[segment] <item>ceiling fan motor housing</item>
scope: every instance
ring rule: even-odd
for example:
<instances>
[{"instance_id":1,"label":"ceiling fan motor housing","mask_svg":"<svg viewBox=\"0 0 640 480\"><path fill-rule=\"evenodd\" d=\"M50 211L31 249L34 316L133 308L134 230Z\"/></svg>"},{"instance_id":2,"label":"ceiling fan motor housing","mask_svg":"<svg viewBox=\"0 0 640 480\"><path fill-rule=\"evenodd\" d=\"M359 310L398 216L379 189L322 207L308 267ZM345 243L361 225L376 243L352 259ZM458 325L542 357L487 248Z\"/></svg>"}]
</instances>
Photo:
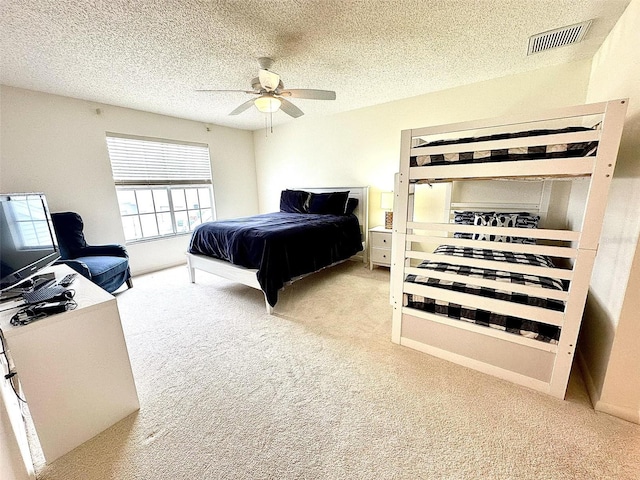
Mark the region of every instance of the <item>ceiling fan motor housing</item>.
<instances>
[{"instance_id":1,"label":"ceiling fan motor housing","mask_svg":"<svg viewBox=\"0 0 640 480\"><path fill-rule=\"evenodd\" d=\"M280 80L280 76L277 74L268 70L262 69L259 72L259 81L262 87L267 91L273 91L277 89L279 85Z\"/></svg>"},{"instance_id":2,"label":"ceiling fan motor housing","mask_svg":"<svg viewBox=\"0 0 640 480\"><path fill-rule=\"evenodd\" d=\"M259 92L267 89L263 89L263 86L260 81L259 77L256 77L252 79L251 84L251 88L257 92ZM284 89L284 85L282 81L283 80L280 80L277 87L273 90L277 92L283 89Z\"/></svg>"}]
</instances>

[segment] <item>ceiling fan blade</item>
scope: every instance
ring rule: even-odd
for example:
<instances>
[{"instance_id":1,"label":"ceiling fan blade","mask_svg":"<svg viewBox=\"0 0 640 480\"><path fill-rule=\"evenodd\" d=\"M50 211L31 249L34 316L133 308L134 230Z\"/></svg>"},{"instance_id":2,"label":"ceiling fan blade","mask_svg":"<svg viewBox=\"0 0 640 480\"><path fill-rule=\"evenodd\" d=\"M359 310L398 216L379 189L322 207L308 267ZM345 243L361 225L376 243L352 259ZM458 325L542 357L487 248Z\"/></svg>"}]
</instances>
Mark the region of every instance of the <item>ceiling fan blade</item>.
<instances>
[{"instance_id":1,"label":"ceiling fan blade","mask_svg":"<svg viewBox=\"0 0 640 480\"><path fill-rule=\"evenodd\" d=\"M334 91L311 89L288 89L281 92L280 91L280 95L295 98L309 99L324 100L336 100L336 94Z\"/></svg>"},{"instance_id":2,"label":"ceiling fan blade","mask_svg":"<svg viewBox=\"0 0 640 480\"><path fill-rule=\"evenodd\" d=\"M229 114L230 115L237 115L243 112L249 108L254 104L254 100L250 99L240 105Z\"/></svg>"},{"instance_id":3,"label":"ceiling fan blade","mask_svg":"<svg viewBox=\"0 0 640 480\"><path fill-rule=\"evenodd\" d=\"M281 102L280 110L294 118L298 118L304 114L299 108L292 103L288 101L283 98L279 97L279 99Z\"/></svg>"},{"instance_id":4,"label":"ceiling fan blade","mask_svg":"<svg viewBox=\"0 0 640 480\"><path fill-rule=\"evenodd\" d=\"M270 92L275 90L278 88L280 81L280 76L275 73L265 69L259 69L259 80L261 85L266 91Z\"/></svg>"}]
</instances>

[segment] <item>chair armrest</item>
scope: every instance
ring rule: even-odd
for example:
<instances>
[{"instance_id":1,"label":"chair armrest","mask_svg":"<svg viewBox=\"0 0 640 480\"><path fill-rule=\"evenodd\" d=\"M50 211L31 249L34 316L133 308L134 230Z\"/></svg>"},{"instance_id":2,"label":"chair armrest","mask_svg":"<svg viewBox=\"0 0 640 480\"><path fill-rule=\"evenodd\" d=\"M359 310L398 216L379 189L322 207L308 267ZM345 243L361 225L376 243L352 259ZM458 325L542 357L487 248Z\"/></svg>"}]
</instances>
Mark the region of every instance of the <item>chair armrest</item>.
<instances>
[{"instance_id":1,"label":"chair armrest","mask_svg":"<svg viewBox=\"0 0 640 480\"><path fill-rule=\"evenodd\" d=\"M114 256L118 257L129 258L125 246L117 244L108 244L106 245L87 246L74 251L74 255L77 257L86 256Z\"/></svg>"},{"instance_id":2,"label":"chair armrest","mask_svg":"<svg viewBox=\"0 0 640 480\"><path fill-rule=\"evenodd\" d=\"M68 266L72 269L88 279L92 278L90 271L86 264L80 261L76 260L59 260L54 263L57 265L63 264Z\"/></svg>"}]
</instances>

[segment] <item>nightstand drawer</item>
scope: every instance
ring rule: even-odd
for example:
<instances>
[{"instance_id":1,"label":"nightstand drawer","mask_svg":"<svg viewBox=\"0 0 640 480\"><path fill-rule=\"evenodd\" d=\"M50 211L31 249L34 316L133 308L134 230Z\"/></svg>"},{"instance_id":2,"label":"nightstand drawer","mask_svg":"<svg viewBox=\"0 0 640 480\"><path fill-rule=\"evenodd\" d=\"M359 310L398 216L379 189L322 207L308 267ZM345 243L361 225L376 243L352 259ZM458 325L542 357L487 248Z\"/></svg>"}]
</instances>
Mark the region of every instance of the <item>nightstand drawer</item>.
<instances>
[{"instance_id":1,"label":"nightstand drawer","mask_svg":"<svg viewBox=\"0 0 640 480\"><path fill-rule=\"evenodd\" d=\"M386 249L378 248L371 248L371 262L377 264L390 266L391 262L391 252L390 248Z\"/></svg>"},{"instance_id":2,"label":"nightstand drawer","mask_svg":"<svg viewBox=\"0 0 640 480\"><path fill-rule=\"evenodd\" d=\"M391 255L392 231L385 229L382 227L375 227L369 230L369 264L371 270L376 265L387 267L391 267Z\"/></svg>"},{"instance_id":3,"label":"nightstand drawer","mask_svg":"<svg viewBox=\"0 0 640 480\"><path fill-rule=\"evenodd\" d=\"M371 244L373 248L389 249L391 248L392 234L388 233L378 232L372 232L370 236Z\"/></svg>"}]
</instances>

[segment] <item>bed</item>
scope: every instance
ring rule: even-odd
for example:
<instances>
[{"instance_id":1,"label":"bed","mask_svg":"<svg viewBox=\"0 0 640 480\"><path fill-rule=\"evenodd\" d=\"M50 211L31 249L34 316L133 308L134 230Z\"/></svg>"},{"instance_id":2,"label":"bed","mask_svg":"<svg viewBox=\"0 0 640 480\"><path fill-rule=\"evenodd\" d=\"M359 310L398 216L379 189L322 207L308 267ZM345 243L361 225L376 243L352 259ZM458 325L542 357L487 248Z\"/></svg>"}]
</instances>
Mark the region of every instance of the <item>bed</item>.
<instances>
[{"instance_id":1,"label":"bed","mask_svg":"<svg viewBox=\"0 0 640 480\"><path fill-rule=\"evenodd\" d=\"M263 291L268 312L272 313L278 298L278 291L287 284L309 274L352 258L363 260L366 249L368 187L346 187L342 188L323 188L289 189L281 193L280 211L248 217L204 223L197 227L192 234L187 257L191 281L195 283L195 269L203 270Z\"/></svg>"},{"instance_id":2,"label":"bed","mask_svg":"<svg viewBox=\"0 0 640 480\"><path fill-rule=\"evenodd\" d=\"M530 114L402 131L400 165L395 191L391 281L391 299L393 307L392 341L564 399L587 293L626 110L625 99ZM414 219L416 187L422 184L445 184L445 211L440 221ZM566 221L560 227L548 218L551 190L559 182L587 182L587 188L575 187L585 193L563 213ZM463 202L455 196L459 186L488 181L511 192L514 199L491 203L481 198ZM513 181L528 182L539 195L534 201L520 202Z\"/></svg>"},{"instance_id":3,"label":"bed","mask_svg":"<svg viewBox=\"0 0 640 480\"><path fill-rule=\"evenodd\" d=\"M409 274L404 281L417 285L422 285L492 299L547 309L551 311L564 311L564 301L552 298L555 293L564 291L563 283L559 280L546 276L527 274L504 270L500 270L448 263L445 258L452 255L465 258L478 259L494 262L503 262L545 268L554 268L550 258L542 255L506 252L485 248L462 247L450 245L440 245L435 249L434 254L443 256L443 261L425 260L416 267L425 271L421 274ZM499 305L495 311L470 306L460 305L446 300L446 291L441 298L429 298L414 292L408 287L405 293L404 305L411 308L489 327L545 342L557 344L560 332L559 327L528 319L500 313ZM508 288L500 288L467 283L465 277L471 277L482 280L493 280L507 284ZM541 292L543 296L536 296L517 291L517 285L546 288L553 292ZM443 272L448 275L444 278L430 275L434 272Z\"/></svg>"}]
</instances>

